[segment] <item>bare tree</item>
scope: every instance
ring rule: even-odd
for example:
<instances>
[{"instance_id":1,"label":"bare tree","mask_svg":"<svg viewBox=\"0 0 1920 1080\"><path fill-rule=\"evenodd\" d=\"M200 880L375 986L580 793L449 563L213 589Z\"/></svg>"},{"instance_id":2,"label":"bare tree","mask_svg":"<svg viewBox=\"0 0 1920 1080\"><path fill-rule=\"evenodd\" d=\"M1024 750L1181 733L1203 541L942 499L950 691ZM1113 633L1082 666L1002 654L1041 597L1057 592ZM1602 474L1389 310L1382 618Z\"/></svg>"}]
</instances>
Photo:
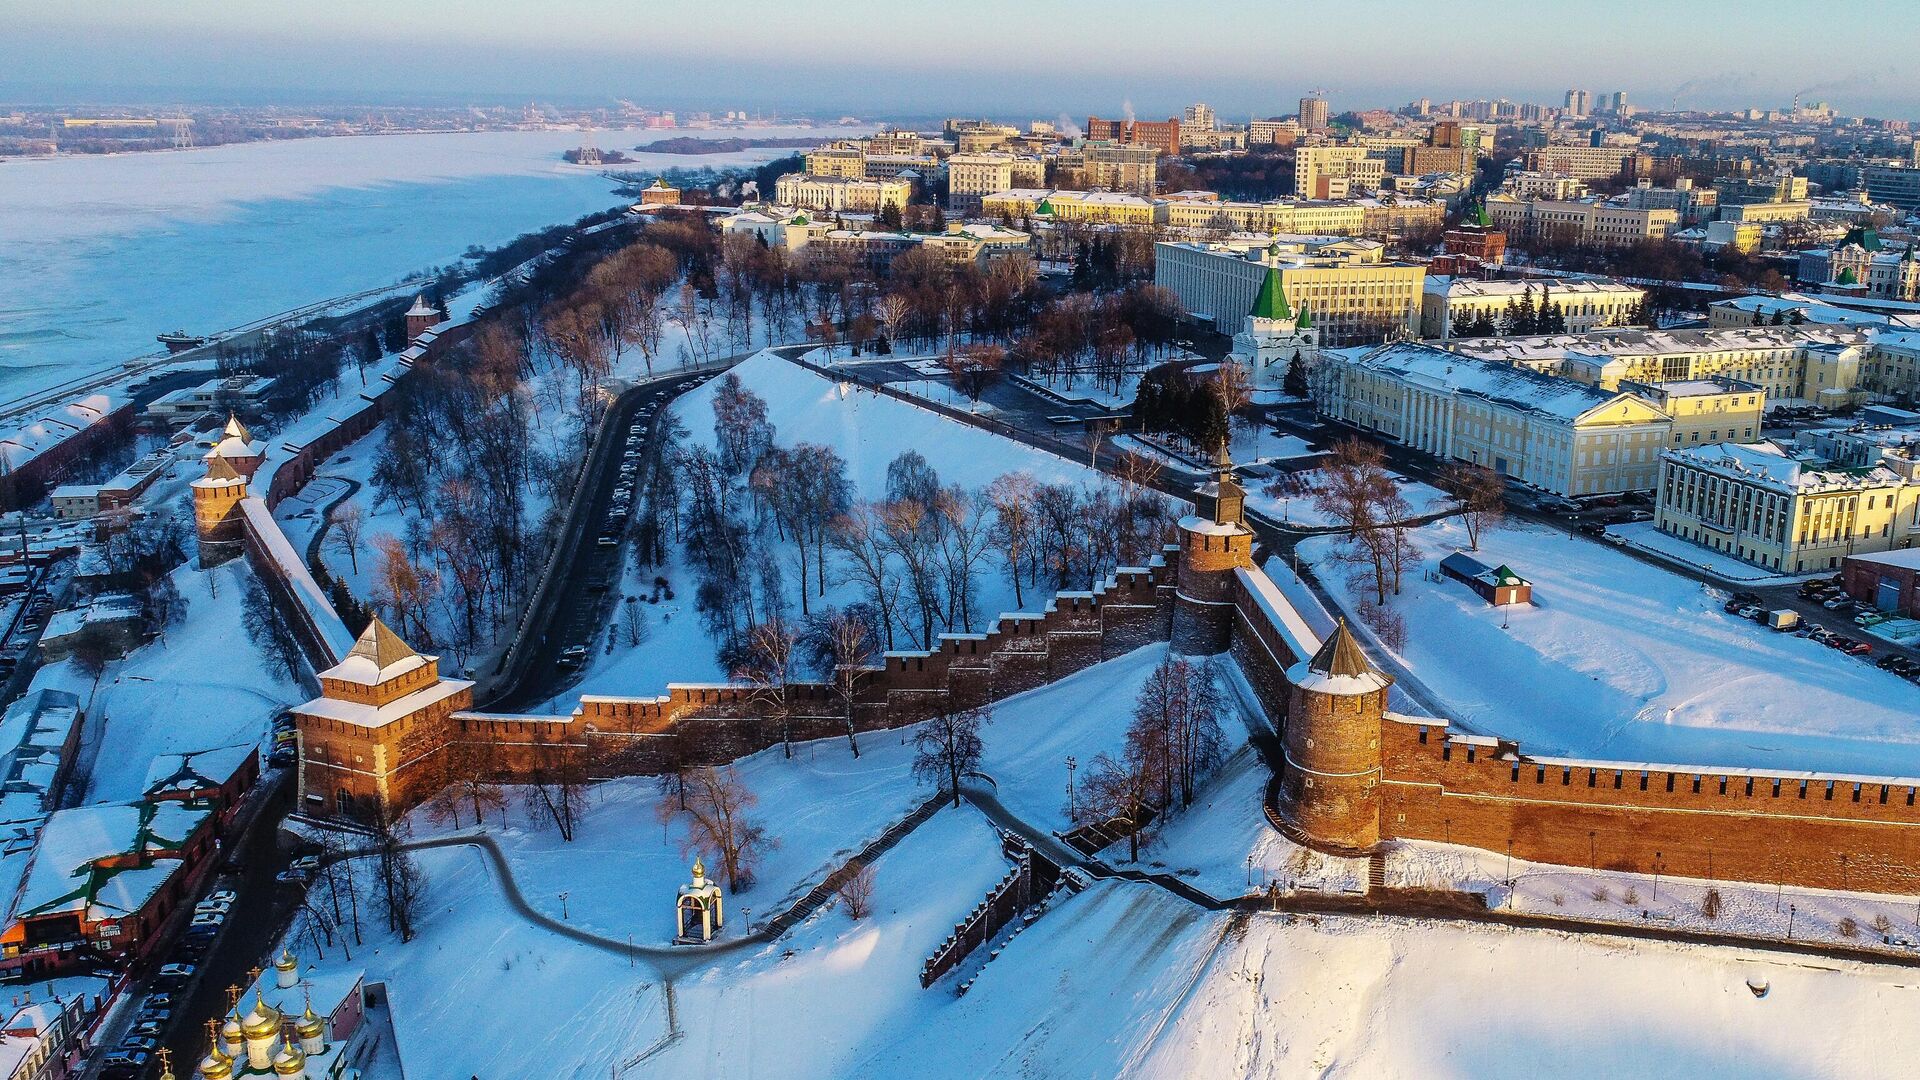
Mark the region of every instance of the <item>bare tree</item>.
<instances>
[{"instance_id":1,"label":"bare tree","mask_svg":"<svg viewBox=\"0 0 1920 1080\"><path fill-rule=\"evenodd\" d=\"M955 807L960 805L960 780L963 774L976 768L983 754L983 745L979 730L990 721L990 711L983 707L955 709L944 700L933 716L922 724L914 736L915 754L911 768L916 780L934 783L942 793L950 793Z\"/></svg>"},{"instance_id":2,"label":"bare tree","mask_svg":"<svg viewBox=\"0 0 1920 1080\"><path fill-rule=\"evenodd\" d=\"M887 650L894 648L895 608L899 597L900 583L889 556L890 548L879 505L860 501L834 520L829 536L829 544L842 557L842 573L845 580L859 585L877 610Z\"/></svg>"},{"instance_id":3,"label":"bare tree","mask_svg":"<svg viewBox=\"0 0 1920 1080\"><path fill-rule=\"evenodd\" d=\"M1079 806L1087 817L1103 823L1112 823L1127 832L1129 840L1129 861L1137 861L1140 843L1152 815L1152 798L1156 787L1153 763L1143 755L1143 748L1130 739L1121 758L1116 759L1103 752L1094 759L1080 788Z\"/></svg>"},{"instance_id":4,"label":"bare tree","mask_svg":"<svg viewBox=\"0 0 1920 1080\"><path fill-rule=\"evenodd\" d=\"M1467 531L1470 549L1478 551L1481 534L1499 527L1503 517L1505 484L1499 474L1483 466L1468 463L1456 462L1447 465L1441 473L1442 487L1460 503L1460 518Z\"/></svg>"},{"instance_id":5,"label":"bare tree","mask_svg":"<svg viewBox=\"0 0 1920 1080\"><path fill-rule=\"evenodd\" d=\"M793 721L795 712L791 685L797 668L799 633L785 620L775 616L756 625L747 632L744 656L731 673L731 677L751 687L750 699L757 707L763 719L773 722L780 729L784 755L792 758Z\"/></svg>"},{"instance_id":6,"label":"bare tree","mask_svg":"<svg viewBox=\"0 0 1920 1080\"><path fill-rule=\"evenodd\" d=\"M979 494L954 485L943 490L937 498L934 509L940 518L940 527L936 530L945 587L947 625L964 632L973 626L973 600L979 567L988 557L993 534L986 500Z\"/></svg>"},{"instance_id":7,"label":"bare tree","mask_svg":"<svg viewBox=\"0 0 1920 1080\"><path fill-rule=\"evenodd\" d=\"M328 526L331 531L330 546L349 554L352 573L358 574L357 557L365 539L366 513L360 506L350 503L344 503L335 506L328 514Z\"/></svg>"},{"instance_id":8,"label":"bare tree","mask_svg":"<svg viewBox=\"0 0 1920 1080\"><path fill-rule=\"evenodd\" d=\"M621 630L627 648L636 648L645 642L649 635L643 606L636 602L622 604L621 621Z\"/></svg>"},{"instance_id":9,"label":"bare tree","mask_svg":"<svg viewBox=\"0 0 1920 1080\"><path fill-rule=\"evenodd\" d=\"M854 708L860 687L869 675L878 656L877 635L871 610L863 605L851 605L845 609L826 613L812 622L805 643L814 667L826 676L841 704L843 721L852 754L857 759L860 753L856 737Z\"/></svg>"},{"instance_id":10,"label":"bare tree","mask_svg":"<svg viewBox=\"0 0 1920 1080\"><path fill-rule=\"evenodd\" d=\"M1024 605L1021 582L1023 561L1030 579L1035 571L1031 555L1035 530L1035 501L1038 485L1032 475L1024 472L1002 474L990 484L986 491L986 496L994 511L993 538L1003 553L1016 595L1016 605Z\"/></svg>"},{"instance_id":11,"label":"bare tree","mask_svg":"<svg viewBox=\"0 0 1920 1080\"><path fill-rule=\"evenodd\" d=\"M685 793L680 800L663 800L656 808L658 819L665 825L684 815L689 821L683 856L711 850L719 855L730 891L738 893L752 886L755 867L762 855L777 844L748 814L758 801L739 780L733 768L702 767L688 771L685 780Z\"/></svg>"},{"instance_id":12,"label":"bare tree","mask_svg":"<svg viewBox=\"0 0 1920 1080\"><path fill-rule=\"evenodd\" d=\"M986 390L1001 377L1006 359L1005 347L992 344L971 344L951 351L941 362L952 382L969 400L970 408L975 407Z\"/></svg>"},{"instance_id":13,"label":"bare tree","mask_svg":"<svg viewBox=\"0 0 1920 1080\"><path fill-rule=\"evenodd\" d=\"M375 847L377 874L375 883L380 904L389 929L398 934L403 943L411 940L415 933L415 924L426 889L426 878L405 846L404 821L392 816L383 802L376 804L374 827L376 831Z\"/></svg>"},{"instance_id":14,"label":"bare tree","mask_svg":"<svg viewBox=\"0 0 1920 1080\"><path fill-rule=\"evenodd\" d=\"M558 829L564 843L574 839L579 819L586 809L586 773L583 749L567 741L564 734L556 737L547 733L544 724L536 724L531 740L530 752L531 766L524 774L523 801L529 814L544 812Z\"/></svg>"},{"instance_id":15,"label":"bare tree","mask_svg":"<svg viewBox=\"0 0 1920 1080\"><path fill-rule=\"evenodd\" d=\"M875 875L871 866L862 864L842 880L835 891L850 919L859 921L871 914Z\"/></svg>"}]
</instances>

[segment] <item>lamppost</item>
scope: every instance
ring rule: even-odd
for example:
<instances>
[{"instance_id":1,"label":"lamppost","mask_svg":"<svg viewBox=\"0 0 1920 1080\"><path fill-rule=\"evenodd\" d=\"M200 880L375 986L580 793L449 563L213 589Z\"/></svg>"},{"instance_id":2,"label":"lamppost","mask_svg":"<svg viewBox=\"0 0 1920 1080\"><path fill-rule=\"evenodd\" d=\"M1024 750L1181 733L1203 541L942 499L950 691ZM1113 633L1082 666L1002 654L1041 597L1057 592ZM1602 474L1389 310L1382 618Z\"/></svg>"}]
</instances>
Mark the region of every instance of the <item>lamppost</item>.
<instances>
[{"instance_id":1,"label":"lamppost","mask_svg":"<svg viewBox=\"0 0 1920 1080\"><path fill-rule=\"evenodd\" d=\"M1069 816L1070 822L1076 819L1075 793L1074 784L1075 771L1077 767L1077 758L1070 755L1064 760L1068 771L1068 779L1067 788Z\"/></svg>"},{"instance_id":2,"label":"lamppost","mask_svg":"<svg viewBox=\"0 0 1920 1080\"><path fill-rule=\"evenodd\" d=\"M1661 852L1656 851L1654 865L1652 891L1651 901L1657 905L1658 895L1658 886L1661 869L1661 864L1663 856Z\"/></svg>"},{"instance_id":3,"label":"lamppost","mask_svg":"<svg viewBox=\"0 0 1920 1080\"><path fill-rule=\"evenodd\" d=\"M1596 830L1589 830L1590 850L1590 872L1597 872L1597 849Z\"/></svg>"},{"instance_id":4,"label":"lamppost","mask_svg":"<svg viewBox=\"0 0 1920 1080\"><path fill-rule=\"evenodd\" d=\"M1787 939L1792 941L1793 935L1794 918L1797 910L1797 905L1789 904L1789 922L1787 930Z\"/></svg>"},{"instance_id":5,"label":"lamppost","mask_svg":"<svg viewBox=\"0 0 1920 1080\"><path fill-rule=\"evenodd\" d=\"M567 901L570 894L568 891L562 891L557 895L562 905L562 912L563 922L568 919Z\"/></svg>"}]
</instances>

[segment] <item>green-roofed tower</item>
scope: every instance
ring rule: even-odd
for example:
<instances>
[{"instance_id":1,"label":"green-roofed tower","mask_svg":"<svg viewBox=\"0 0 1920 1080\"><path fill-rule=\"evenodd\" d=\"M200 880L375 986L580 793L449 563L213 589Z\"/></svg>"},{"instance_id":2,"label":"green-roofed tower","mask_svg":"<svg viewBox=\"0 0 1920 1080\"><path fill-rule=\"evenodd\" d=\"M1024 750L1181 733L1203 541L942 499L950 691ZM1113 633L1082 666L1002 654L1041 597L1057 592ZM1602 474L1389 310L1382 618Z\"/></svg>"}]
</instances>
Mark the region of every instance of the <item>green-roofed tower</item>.
<instances>
[{"instance_id":1,"label":"green-roofed tower","mask_svg":"<svg viewBox=\"0 0 1920 1080\"><path fill-rule=\"evenodd\" d=\"M1299 310L1296 325L1297 329L1302 330L1310 329L1312 326L1312 322L1310 314L1310 309L1303 305Z\"/></svg>"},{"instance_id":2,"label":"green-roofed tower","mask_svg":"<svg viewBox=\"0 0 1920 1080\"><path fill-rule=\"evenodd\" d=\"M1280 320L1291 320L1294 316L1282 289L1278 269L1270 266L1249 313L1254 318Z\"/></svg>"},{"instance_id":3,"label":"green-roofed tower","mask_svg":"<svg viewBox=\"0 0 1920 1080\"><path fill-rule=\"evenodd\" d=\"M1036 216L1051 216L1054 212L1049 199L1044 197L1038 204L1034 212Z\"/></svg>"},{"instance_id":4,"label":"green-roofed tower","mask_svg":"<svg viewBox=\"0 0 1920 1080\"><path fill-rule=\"evenodd\" d=\"M1844 268L1837 279L1837 283L1841 285L1854 285L1858 284L1858 278L1854 271L1850 268Z\"/></svg>"}]
</instances>

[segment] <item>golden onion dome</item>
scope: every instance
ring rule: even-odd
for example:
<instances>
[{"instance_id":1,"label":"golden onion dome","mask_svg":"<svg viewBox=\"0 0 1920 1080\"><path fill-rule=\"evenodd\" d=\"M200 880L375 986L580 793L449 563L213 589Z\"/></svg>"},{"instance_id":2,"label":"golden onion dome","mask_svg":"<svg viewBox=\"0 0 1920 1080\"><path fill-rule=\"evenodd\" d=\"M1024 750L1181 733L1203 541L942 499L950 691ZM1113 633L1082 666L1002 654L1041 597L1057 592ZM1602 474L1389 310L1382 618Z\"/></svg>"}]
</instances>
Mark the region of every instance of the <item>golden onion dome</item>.
<instances>
[{"instance_id":1,"label":"golden onion dome","mask_svg":"<svg viewBox=\"0 0 1920 1080\"><path fill-rule=\"evenodd\" d=\"M282 1021L281 1012L264 1002L262 993L256 990L256 1006L241 1022L242 1033L249 1041L273 1037L279 1033Z\"/></svg>"},{"instance_id":2,"label":"golden onion dome","mask_svg":"<svg viewBox=\"0 0 1920 1080\"><path fill-rule=\"evenodd\" d=\"M299 965L297 957L289 950L283 950L283 952L275 962L276 969L283 972L297 971Z\"/></svg>"},{"instance_id":3,"label":"golden onion dome","mask_svg":"<svg viewBox=\"0 0 1920 1080\"><path fill-rule=\"evenodd\" d=\"M243 1032L241 1020L236 1006L234 1012L227 1016L221 1030L221 1034L226 1041L240 1041L243 1037Z\"/></svg>"},{"instance_id":4,"label":"golden onion dome","mask_svg":"<svg viewBox=\"0 0 1920 1080\"><path fill-rule=\"evenodd\" d=\"M274 1056L272 1064L276 1075L298 1076L304 1072L305 1056L298 1044L289 1040L284 1043L280 1051Z\"/></svg>"},{"instance_id":5,"label":"golden onion dome","mask_svg":"<svg viewBox=\"0 0 1920 1080\"><path fill-rule=\"evenodd\" d=\"M296 1022L296 1032L301 1039L320 1038L324 1033L325 1020L314 1013L309 1002L304 1013Z\"/></svg>"},{"instance_id":6,"label":"golden onion dome","mask_svg":"<svg viewBox=\"0 0 1920 1080\"><path fill-rule=\"evenodd\" d=\"M200 1080L229 1080L233 1075L233 1061L216 1047L200 1063L198 1073Z\"/></svg>"}]
</instances>

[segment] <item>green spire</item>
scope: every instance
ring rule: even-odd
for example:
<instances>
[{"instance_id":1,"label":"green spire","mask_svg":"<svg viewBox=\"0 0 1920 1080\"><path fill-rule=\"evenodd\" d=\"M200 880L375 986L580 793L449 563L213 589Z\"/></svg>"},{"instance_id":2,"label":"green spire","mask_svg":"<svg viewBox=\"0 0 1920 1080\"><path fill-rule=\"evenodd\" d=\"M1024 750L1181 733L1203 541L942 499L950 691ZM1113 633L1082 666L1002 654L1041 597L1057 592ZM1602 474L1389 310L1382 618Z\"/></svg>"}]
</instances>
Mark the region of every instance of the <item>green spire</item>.
<instances>
[{"instance_id":1,"label":"green spire","mask_svg":"<svg viewBox=\"0 0 1920 1080\"><path fill-rule=\"evenodd\" d=\"M1490 228L1492 224L1483 199L1474 203L1473 207L1467 216L1470 223L1479 227Z\"/></svg>"},{"instance_id":2,"label":"green spire","mask_svg":"<svg viewBox=\"0 0 1920 1080\"><path fill-rule=\"evenodd\" d=\"M1037 206L1034 212L1036 216L1046 215L1048 216L1053 215L1054 211L1050 203L1050 199L1043 197Z\"/></svg>"},{"instance_id":3,"label":"green spire","mask_svg":"<svg viewBox=\"0 0 1920 1080\"><path fill-rule=\"evenodd\" d=\"M1278 269L1270 266L1250 311L1252 317L1267 319L1286 320L1294 317L1282 289Z\"/></svg>"},{"instance_id":4,"label":"green spire","mask_svg":"<svg viewBox=\"0 0 1920 1080\"><path fill-rule=\"evenodd\" d=\"M1312 325L1310 311L1304 304L1299 310L1296 326L1297 329L1309 329Z\"/></svg>"},{"instance_id":5,"label":"green spire","mask_svg":"<svg viewBox=\"0 0 1920 1080\"><path fill-rule=\"evenodd\" d=\"M1854 285L1858 284L1858 278L1854 271L1850 268L1845 268L1841 273L1837 279L1837 283L1841 285Z\"/></svg>"}]
</instances>

